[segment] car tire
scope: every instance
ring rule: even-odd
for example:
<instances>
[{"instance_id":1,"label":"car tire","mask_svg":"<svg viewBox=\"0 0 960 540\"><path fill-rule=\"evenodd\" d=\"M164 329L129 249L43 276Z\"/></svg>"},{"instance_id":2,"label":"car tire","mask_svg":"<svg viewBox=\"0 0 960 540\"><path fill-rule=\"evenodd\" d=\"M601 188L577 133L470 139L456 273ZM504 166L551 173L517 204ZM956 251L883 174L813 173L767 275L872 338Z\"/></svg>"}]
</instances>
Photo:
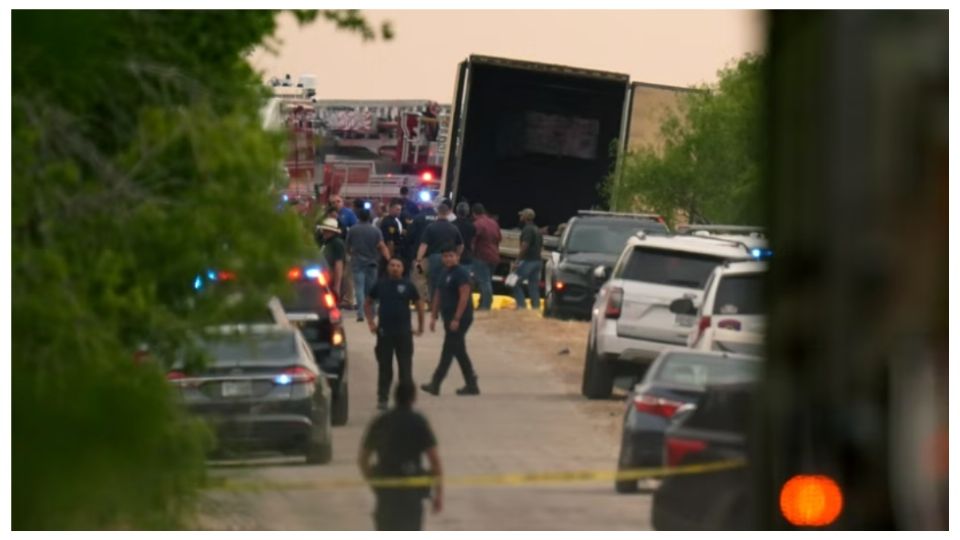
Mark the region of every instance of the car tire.
<instances>
[{"instance_id":1,"label":"car tire","mask_svg":"<svg viewBox=\"0 0 960 540\"><path fill-rule=\"evenodd\" d=\"M624 494L636 493L639 491L638 484L638 480L616 480L615 483L615 489L617 493Z\"/></svg>"},{"instance_id":2,"label":"car tire","mask_svg":"<svg viewBox=\"0 0 960 540\"><path fill-rule=\"evenodd\" d=\"M348 383L342 382L339 389L334 396L331 413L331 422L333 426L342 426L347 423L349 414L349 398Z\"/></svg>"},{"instance_id":3,"label":"car tire","mask_svg":"<svg viewBox=\"0 0 960 540\"><path fill-rule=\"evenodd\" d=\"M589 399L605 399L611 396L613 387L614 371L613 367L609 362L601 361L596 353L595 344L593 338L588 342L582 385L582 394Z\"/></svg>"},{"instance_id":4,"label":"car tire","mask_svg":"<svg viewBox=\"0 0 960 540\"><path fill-rule=\"evenodd\" d=\"M638 492L639 479L633 479L631 480L615 480L615 489L617 493L625 494ZM621 439L620 451L617 463L617 469L618 473L625 470L630 470L632 467L625 454L626 450L626 431Z\"/></svg>"}]
</instances>

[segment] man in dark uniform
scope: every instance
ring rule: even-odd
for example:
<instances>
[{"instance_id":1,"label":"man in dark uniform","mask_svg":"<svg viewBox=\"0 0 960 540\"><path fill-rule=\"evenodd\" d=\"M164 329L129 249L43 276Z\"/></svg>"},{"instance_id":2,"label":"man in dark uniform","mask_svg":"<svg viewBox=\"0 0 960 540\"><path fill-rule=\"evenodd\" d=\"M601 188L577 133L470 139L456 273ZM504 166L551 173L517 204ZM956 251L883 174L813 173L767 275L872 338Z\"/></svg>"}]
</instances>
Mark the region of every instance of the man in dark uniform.
<instances>
[{"instance_id":1,"label":"man in dark uniform","mask_svg":"<svg viewBox=\"0 0 960 540\"><path fill-rule=\"evenodd\" d=\"M418 214L420 210L416 202L410 199L409 192L409 188L403 185L400 189L400 197L403 202L402 217L407 225L411 224L413 220Z\"/></svg>"},{"instance_id":2,"label":"man in dark uniform","mask_svg":"<svg viewBox=\"0 0 960 540\"><path fill-rule=\"evenodd\" d=\"M424 323L423 305L418 292L410 280L403 277L403 262L398 258L392 257L387 266L387 278L376 283L365 300L365 309L371 333L378 335L375 351L379 367L378 384L378 409L383 410L387 408L387 399L393 376L392 367L394 352L397 358L399 381L412 381L413 332L411 327L410 302L415 303L418 319L417 336L422 335ZM379 325L374 314L373 307L374 302L379 302Z\"/></svg>"},{"instance_id":3,"label":"man in dark uniform","mask_svg":"<svg viewBox=\"0 0 960 540\"><path fill-rule=\"evenodd\" d=\"M376 479L385 478L412 477L429 475L433 477L433 512L441 512L443 499L442 470L436 439L426 418L412 409L417 394L413 382L400 380L394 393L395 407L374 419L362 441L358 463L364 478L373 481L376 496L375 523L377 530L422 530L423 520L423 499L429 497L430 487L381 487L375 485ZM427 456L430 466L429 472L422 467L422 454ZM376 465L371 465L371 458L376 454Z\"/></svg>"},{"instance_id":4,"label":"man in dark uniform","mask_svg":"<svg viewBox=\"0 0 960 540\"><path fill-rule=\"evenodd\" d=\"M466 385L456 391L457 395L476 395L480 393L475 372L466 349L465 338L473 319L472 290L469 272L459 264L458 250L451 244L442 249L442 260L445 272L438 281L438 287L431 305L430 331L434 332L439 310L442 315L445 333L440 360L430 383L422 385L421 389L433 395L439 395L440 386L447 373L454 358L456 358Z\"/></svg>"},{"instance_id":5,"label":"man in dark uniform","mask_svg":"<svg viewBox=\"0 0 960 540\"><path fill-rule=\"evenodd\" d=\"M407 236L405 240L405 266L409 267L409 276L414 279L426 301L430 301L429 291L426 286L424 274L421 269L417 274L414 271L416 267L415 261L423 233L427 227L438 219L437 213L434 209L432 201L423 201L419 212L413 220L410 226L407 230Z\"/></svg>"},{"instance_id":6,"label":"man in dark uniform","mask_svg":"<svg viewBox=\"0 0 960 540\"><path fill-rule=\"evenodd\" d=\"M389 209L389 214L381 218L379 226L391 258L394 257L402 258L403 244L406 229L401 220L402 201L398 199L393 199L390 204ZM409 273L409 269L405 264L403 275L406 277ZM383 261L385 265L389 261Z\"/></svg>"},{"instance_id":7,"label":"man in dark uniform","mask_svg":"<svg viewBox=\"0 0 960 540\"><path fill-rule=\"evenodd\" d=\"M425 256L427 257L428 298L432 301L438 286L439 279L445 274L441 258L441 249L447 245L453 245L456 250L458 256L463 253L464 244L463 239L458 229L451 221L452 206L449 200L443 199L437 206L438 215L435 222L427 226L423 233L417 253L416 263L418 267L422 268L422 263Z\"/></svg>"}]
</instances>

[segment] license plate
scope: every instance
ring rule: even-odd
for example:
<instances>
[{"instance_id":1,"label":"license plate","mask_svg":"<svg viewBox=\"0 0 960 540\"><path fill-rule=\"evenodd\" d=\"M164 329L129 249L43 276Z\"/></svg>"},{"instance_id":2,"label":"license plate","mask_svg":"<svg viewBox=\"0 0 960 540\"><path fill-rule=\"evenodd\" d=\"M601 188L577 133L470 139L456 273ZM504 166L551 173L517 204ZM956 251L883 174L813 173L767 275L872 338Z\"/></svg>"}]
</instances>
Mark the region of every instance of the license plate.
<instances>
[{"instance_id":1,"label":"license plate","mask_svg":"<svg viewBox=\"0 0 960 540\"><path fill-rule=\"evenodd\" d=\"M224 381L221 386L223 397L236 397L249 396L252 392L252 385L251 381Z\"/></svg>"},{"instance_id":2,"label":"license plate","mask_svg":"<svg viewBox=\"0 0 960 540\"><path fill-rule=\"evenodd\" d=\"M689 315L681 315L676 315L676 324L680 326L687 327L692 327L696 320L695 316Z\"/></svg>"}]
</instances>

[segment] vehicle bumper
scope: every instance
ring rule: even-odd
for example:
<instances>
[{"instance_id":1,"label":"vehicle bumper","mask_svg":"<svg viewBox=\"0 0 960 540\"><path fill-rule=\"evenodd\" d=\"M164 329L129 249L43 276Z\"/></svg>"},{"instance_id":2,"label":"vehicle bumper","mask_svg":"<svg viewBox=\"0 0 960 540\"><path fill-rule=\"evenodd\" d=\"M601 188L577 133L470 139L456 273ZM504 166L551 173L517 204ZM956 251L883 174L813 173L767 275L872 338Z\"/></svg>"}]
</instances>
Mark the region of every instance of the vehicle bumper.
<instances>
[{"instance_id":1,"label":"vehicle bumper","mask_svg":"<svg viewBox=\"0 0 960 540\"><path fill-rule=\"evenodd\" d=\"M574 285L570 285L562 291L553 290L553 299L555 308L560 312L564 314L568 314L585 319L590 319L597 292L595 289Z\"/></svg>"},{"instance_id":2,"label":"vehicle bumper","mask_svg":"<svg viewBox=\"0 0 960 540\"><path fill-rule=\"evenodd\" d=\"M301 448L312 438L316 437L314 420L316 416L311 400L300 400L295 402L234 405L227 407L192 407L191 412L204 419L216 434L219 447L251 449L290 449Z\"/></svg>"},{"instance_id":3,"label":"vehicle bumper","mask_svg":"<svg viewBox=\"0 0 960 540\"><path fill-rule=\"evenodd\" d=\"M638 431L625 428L622 437L622 446L618 466L622 469L640 467L659 467L663 465L663 454L664 432L647 430Z\"/></svg>"},{"instance_id":4,"label":"vehicle bumper","mask_svg":"<svg viewBox=\"0 0 960 540\"><path fill-rule=\"evenodd\" d=\"M674 348L683 347L685 344L660 342L624 337L617 334L617 320L607 320L602 323L601 331L597 335L597 352L601 359L608 361L617 361L645 365L651 364L662 351Z\"/></svg>"}]
</instances>

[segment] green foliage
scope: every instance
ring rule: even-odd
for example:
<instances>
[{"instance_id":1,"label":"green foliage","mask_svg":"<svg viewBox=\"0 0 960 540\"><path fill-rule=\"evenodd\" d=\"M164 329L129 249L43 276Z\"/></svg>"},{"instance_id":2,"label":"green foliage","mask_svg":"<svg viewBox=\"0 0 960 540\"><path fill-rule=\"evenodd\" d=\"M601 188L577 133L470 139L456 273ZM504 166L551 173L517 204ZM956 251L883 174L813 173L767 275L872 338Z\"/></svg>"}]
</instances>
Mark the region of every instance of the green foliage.
<instances>
[{"instance_id":1,"label":"green foliage","mask_svg":"<svg viewBox=\"0 0 960 540\"><path fill-rule=\"evenodd\" d=\"M683 100L680 114L670 113L661 127L662 149L648 147L619 158L617 172L609 177L606 187L612 208L619 210L654 210L672 222L678 211L688 216L691 222L705 222L739 224L757 224L762 218L760 201L761 113L763 59L757 56L748 56L719 71L719 83L688 94Z\"/></svg>"},{"instance_id":2,"label":"green foliage","mask_svg":"<svg viewBox=\"0 0 960 540\"><path fill-rule=\"evenodd\" d=\"M261 131L258 111L264 98L258 78L242 56L275 30L274 11L69 11L16 11L13 15L13 214L12 218L13 396L12 516L14 529L177 528L204 480L204 458L211 434L181 412L164 378L162 365L196 328L261 312L267 295L284 291L286 267L316 253L311 238L295 214L277 206L284 137ZM209 267L234 270L241 303L226 303L224 290L198 296L191 288L194 275ZM147 342L158 365L133 363L133 352ZM350 27L363 18L355 13L336 24Z\"/></svg>"}]
</instances>

